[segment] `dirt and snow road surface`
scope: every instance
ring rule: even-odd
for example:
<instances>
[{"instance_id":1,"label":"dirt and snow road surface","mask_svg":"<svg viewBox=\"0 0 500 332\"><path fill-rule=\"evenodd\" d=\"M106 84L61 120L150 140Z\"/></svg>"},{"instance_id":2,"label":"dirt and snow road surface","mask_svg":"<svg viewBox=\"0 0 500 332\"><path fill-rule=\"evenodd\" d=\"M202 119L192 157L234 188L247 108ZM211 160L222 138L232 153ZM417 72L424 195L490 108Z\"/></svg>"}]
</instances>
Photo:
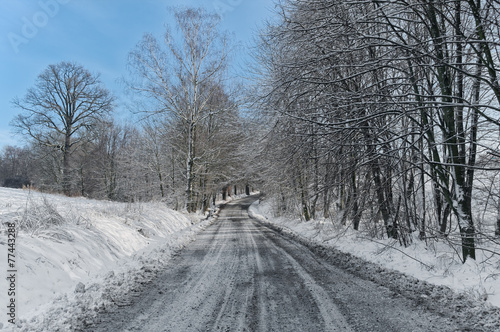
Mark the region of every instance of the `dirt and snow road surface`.
<instances>
[{"instance_id":1,"label":"dirt and snow road surface","mask_svg":"<svg viewBox=\"0 0 500 332\"><path fill-rule=\"evenodd\" d=\"M87 327L89 331L316 331L473 331L453 320L452 316L431 310L417 301L379 284L358 277L330 263L302 244L250 218L248 214L248 207L257 198L250 197L227 204L221 211L218 219L198 235L197 239L187 247L179 250L166 269L162 272L139 293L131 297L130 302L117 307L110 312L100 314L95 325Z\"/></svg>"}]
</instances>

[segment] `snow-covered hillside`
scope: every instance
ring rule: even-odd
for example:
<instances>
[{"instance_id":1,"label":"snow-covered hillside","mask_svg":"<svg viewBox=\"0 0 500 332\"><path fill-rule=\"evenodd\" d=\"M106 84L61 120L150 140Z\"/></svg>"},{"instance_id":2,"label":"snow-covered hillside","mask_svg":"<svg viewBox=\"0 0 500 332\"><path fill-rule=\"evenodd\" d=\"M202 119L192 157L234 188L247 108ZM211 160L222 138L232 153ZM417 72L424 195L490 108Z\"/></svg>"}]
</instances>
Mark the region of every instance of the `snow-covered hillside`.
<instances>
[{"instance_id":1,"label":"snow-covered hillside","mask_svg":"<svg viewBox=\"0 0 500 332\"><path fill-rule=\"evenodd\" d=\"M120 203L44 194L32 191L0 188L0 267L5 275L9 269L8 264L7 223L16 222L15 266L17 270L16 291L16 320L20 330L51 330L55 325L62 330L71 329L74 314L88 311L87 319L92 319L92 312L103 307L119 304L130 292L134 292L169 259L173 250L189 242L199 229L207 225L209 221L199 222L203 217L188 216L169 209L163 203ZM9 299L4 296L9 288L6 277L0 280L1 307L6 309ZM1 316L0 329L9 331L13 328L4 309Z\"/></svg>"},{"instance_id":2,"label":"snow-covered hillside","mask_svg":"<svg viewBox=\"0 0 500 332\"><path fill-rule=\"evenodd\" d=\"M500 307L500 254L500 245L492 245L476 252L477 261L470 259L463 265L459 256L450 246L443 243L430 241L426 243L415 239L409 247L401 247L397 241L385 239L379 240L372 239L364 233L355 231L350 227L335 226L331 221L317 221L303 222L298 219L292 220L286 217L274 217L271 202L267 201L255 202L250 209L250 215L264 222L271 223L292 232L298 236L328 247L332 247L389 269L401 272L432 284L446 286L460 293L464 293L478 300L488 302L492 305Z\"/></svg>"}]
</instances>

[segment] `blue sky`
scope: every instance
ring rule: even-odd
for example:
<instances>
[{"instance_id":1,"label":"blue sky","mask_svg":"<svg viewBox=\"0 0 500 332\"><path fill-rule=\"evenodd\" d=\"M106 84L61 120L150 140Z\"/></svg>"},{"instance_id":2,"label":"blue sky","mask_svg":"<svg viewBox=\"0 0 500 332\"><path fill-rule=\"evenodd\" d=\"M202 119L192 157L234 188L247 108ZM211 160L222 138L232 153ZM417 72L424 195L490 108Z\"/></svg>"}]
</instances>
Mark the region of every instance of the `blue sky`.
<instances>
[{"instance_id":1,"label":"blue sky","mask_svg":"<svg viewBox=\"0 0 500 332\"><path fill-rule=\"evenodd\" d=\"M237 68L242 71L241 60L248 57L247 52L251 46L254 36L265 20L271 18L274 7L273 0L0 0L0 148L6 145L24 146L23 137L13 136L9 123L19 111L11 106L11 102L14 97L23 97L28 89L34 85L36 77L49 65L64 61L75 61L94 73L100 73L102 82L119 98L115 114L121 118L127 118L128 112L123 105L123 89L116 81L127 74L126 63L127 55L139 41L144 33L149 32L161 38L165 24L173 24L167 8L180 5L184 6L203 7L220 13L223 18L222 27L233 35L233 40L242 46L235 55Z\"/></svg>"}]
</instances>

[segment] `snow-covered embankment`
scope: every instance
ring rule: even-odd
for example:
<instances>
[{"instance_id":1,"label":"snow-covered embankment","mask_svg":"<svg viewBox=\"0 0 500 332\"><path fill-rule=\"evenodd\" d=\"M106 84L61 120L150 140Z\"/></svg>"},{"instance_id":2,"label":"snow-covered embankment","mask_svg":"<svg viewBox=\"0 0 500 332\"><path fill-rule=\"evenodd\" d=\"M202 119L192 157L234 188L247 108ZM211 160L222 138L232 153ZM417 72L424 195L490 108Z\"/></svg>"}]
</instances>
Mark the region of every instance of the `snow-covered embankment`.
<instances>
[{"instance_id":1,"label":"snow-covered embankment","mask_svg":"<svg viewBox=\"0 0 500 332\"><path fill-rule=\"evenodd\" d=\"M250 215L255 218L282 228L293 234L310 242L337 249L378 265L389 270L397 271L434 285L448 287L458 294L464 294L481 302L483 301L500 308L500 245L492 243L488 246L482 245L483 250L477 250L477 260L470 259L463 265L457 251L445 243L431 240L426 242L415 239L412 244L405 248L395 240L389 239L373 239L363 230L355 231L348 225L336 225L330 220L324 220L305 222L287 217L274 217L271 200L256 201L250 208Z\"/></svg>"},{"instance_id":2,"label":"snow-covered embankment","mask_svg":"<svg viewBox=\"0 0 500 332\"><path fill-rule=\"evenodd\" d=\"M13 189L0 188L0 267L7 272L7 222L16 222L17 237L15 247L15 257L17 273L16 288L16 321L20 330L70 330L84 326L94 318L96 312L107 307L118 305L150 279L168 260L174 250L188 243L201 228L207 225L209 221L200 222L201 216L190 216L168 209L163 203L120 203L67 197ZM4 312L0 321L0 329L10 330L14 327L7 321L9 317ZM5 277L0 279L0 291L5 294L9 286ZM5 308L9 304L5 301L0 305Z\"/></svg>"}]
</instances>

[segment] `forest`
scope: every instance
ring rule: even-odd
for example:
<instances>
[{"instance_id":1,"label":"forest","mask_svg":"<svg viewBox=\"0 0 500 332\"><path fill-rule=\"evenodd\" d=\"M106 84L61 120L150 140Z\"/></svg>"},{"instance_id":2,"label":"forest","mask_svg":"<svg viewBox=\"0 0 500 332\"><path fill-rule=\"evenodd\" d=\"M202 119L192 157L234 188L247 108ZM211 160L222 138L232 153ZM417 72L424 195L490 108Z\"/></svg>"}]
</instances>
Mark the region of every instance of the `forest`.
<instances>
[{"instance_id":1,"label":"forest","mask_svg":"<svg viewBox=\"0 0 500 332\"><path fill-rule=\"evenodd\" d=\"M115 99L101 83L98 76L87 71L82 65L64 62L47 67L24 97L12 102L21 111L11 126L31 140L27 147L5 147L0 156L1 182L6 186L34 186L37 190L121 201L161 200L177 209L192 212L208 209L218 193L243 192L250 186L266 194L265 199L273 201L276 215L299 216L305 221L322 219L365 232L373 237L393 238L406 247L414 241L443 241L459 249L463 261L475 259L476 251L500 237L500 115L499 55L500 47L500 2L495 0L379 0L284 0L275 3L276 18L265 26L256 38L254 57L244 87L232 85L228 77L232 47L225 33L219 29L220 17L198 8L175 12L175 21L161 40L147 33L129 54L130 75L123 82L133 101L133 112L140 116L141 122L122 124L112 118Z\"/></svg>"},{"instance_id":2,"label":"forest","mask_svg":"<svg viewBox=\"0 0 500 332\"><path fill-rule=\"evenodd\" d=\"M476 248L486 241L494 241L499 234L498 150L500 85L498 81L499 51L499 1L433 1L313 1L287 1L281 4L281 18L277 24L270 24L260 40L259 59L264 66L259 87L261 117L273 122L273 129L267 139L268 154L277 158L274 167L267 167L264 178L281 179L269 183L276 194L276 206L281 212L297 206L305 220L335 215L338 222L352 224L353 229L366 228L407 245L415 239L426 240L438 238L460 247L463 260L475 257ZM278 177L284 171L291 176Z\"/></svg>"}]
</instances>

